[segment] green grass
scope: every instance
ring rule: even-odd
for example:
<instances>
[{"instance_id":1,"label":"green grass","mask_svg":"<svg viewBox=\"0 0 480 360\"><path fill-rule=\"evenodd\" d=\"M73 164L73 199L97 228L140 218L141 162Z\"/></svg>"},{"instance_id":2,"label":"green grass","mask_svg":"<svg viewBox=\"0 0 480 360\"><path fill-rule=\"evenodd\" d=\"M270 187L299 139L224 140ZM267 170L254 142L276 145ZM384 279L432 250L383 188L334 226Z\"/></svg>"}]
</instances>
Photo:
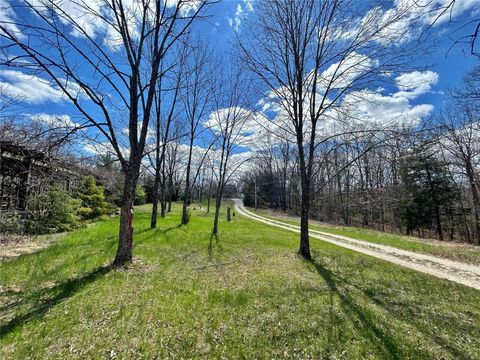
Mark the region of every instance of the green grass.
<instances>
[{"instance_id":1,"label":"green grass","mask_svg":"<svg viewBox=\"0 0 480 360\"><path fill-rule=\"evenodd\" d=\"M239 217L232 223L221 222L219 238L209 245L212 215L206 215L200 210L194 211L189 226L179 227L180 207L175 204L174 212L159 221L158 230L149 230L149 206L138 207L135 217L134 263L126 268L112 269L106 265L114 258L118 219L107 220L65 235L47 249L0 263L1 297L0 359L92 359L109 358L124 359L183 358L270 359L274 358L411 359L480 359L480 305L478 291L413 271L370 257L312 239L314 262L304 261L296 255L298 240L296 234Z\"/></svg>"},{"instance_id":2,"label":"green grass","mask_svg":"<svg viewBox=\"0 0 480 360\"><path fill-rule=\"evenodd\" d=\"M312 221L309 226L313 230L317 230L337 235L347 236L356 239L379 244L387 245L401 249L433 255L464 262L480 265L480 247L477 247L464 244L447 242L443 244L437 241L427 240L395 234L391 234L369 229L360 228L351 226L337 226L319 223ZM299 217L289 216L283 213L265 209L258 209L248 208L249 211L265 217L282 221L289 224L300 225Z\"/></svg>"}]
</instances>

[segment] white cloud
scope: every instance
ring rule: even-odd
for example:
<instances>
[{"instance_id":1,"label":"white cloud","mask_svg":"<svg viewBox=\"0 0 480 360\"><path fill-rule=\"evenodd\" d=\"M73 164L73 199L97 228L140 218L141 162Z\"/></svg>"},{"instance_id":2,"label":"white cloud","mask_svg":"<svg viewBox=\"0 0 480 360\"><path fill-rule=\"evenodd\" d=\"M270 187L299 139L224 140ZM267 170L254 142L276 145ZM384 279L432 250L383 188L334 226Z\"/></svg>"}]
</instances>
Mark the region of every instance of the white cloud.
<instances>
[{"instance_id":1,"label":"white cloud","mask_svg":"<svg viewBox=\"0 0 480 360\"><path fill-rule=\"evenodd\" d=\"M18 27L15 23L15 13L10 4L7 0L0 0L0 23L8 30L14 33L17 37L22 38L23 36L21 33L20 29Z\"/></svg>"},{"instance_id":2,"label":"white cloud","mask_svg":"<svg viewBox=\"0 0 480 360\"><path fill-rule=\"evenodd\" d=\"M37 104L47 102L59 102L63 100L63 91L49 82L37 76L27 74L14 70L0 70L0 85L4 90L5 96L23 101Z\"/></svg>"},{"instance_id":3,"label":"white cloud","mask_svg":"<svg viewBox=\"0 0 480 360\"><path fill-rule=\"evenodd\" d=\"M370 10L359 23L364 24L366 23L373 24L372 31L377 28L382 30L373 36L373 40L383 44L383 45L396 44L396 45L405 43L417 36L428 26L436 27L463 16L470 11L472 15L476 15L480 14L479 0L459 0L452 2L452 0L395 0L392 8L385 10L379 7Z\"/></svg>"},{"instance_id":4,"label":"white cloud","mask_svg":"<svg viewBox=\"0 0 480 360\"><path fill-rule=\"evenodd\" d=\"M378 65L378 61L372 59L367 56L360 54L356 52L352 52L343 60L341 62L330 65L320 76L320 83L323 88L326 88L331 81L332 83L331 88L343 88L348 86L356 79L369 71Z\"/></svg>"},{"instance_id":5,"label":"white cloud","mask_svg":"<svg viewBox=\"0 0 480 360\"><path fill-rule=\"evenodd\" d=\"M424 104L414 105L410 104L409 97L392 95L384 95L379 91L361 90L347 95L339 110L342 114L347 116L347 120L340 121L339 124L333 124L335 128L348 129L360 128L372 129L398 127L414 127L426 116L432 112L434 107L429 104Z\"/></svg>"},{"instance_id":6,"label":"white cloud","mask_svg":"<svg viewBox=\"0 0 480 360\"><path fill-rule=\"evenodd\" d=\"M104 1L94 0L32 0L31 4L35 7L37 11L45 11L49 17L52 9L52 2L57 7L56 12L60 21L65 25L70 26L71 34L76 37L82 37L86 36L94 38L101 38L108 47L112 50L116 50L122 43L121 37L117 29L118 25L112 10ZM144 12L141 2L133 0L123 0L122 5L126 14L128 29L132 38L135 39L139 36L140 29L142 25ZM186 16L198 10L202 0L185 0L179 5L179 0L163 0L162 6L171 9L179 6L179 12L182 16ZM156 2L150 2L148 12L154 14L156 7Z\"/></svg>"},{"instance_id":7,"label":"white cloud","mask_svg":"<svg viewBox=\"0 0 480 360\"><path fill-rule=\"evenodd\" d=\"M428 70L423 72L417 71L402 74L395 79L396 84L400 91L394 94L394 97L399 97L408 99L412 99L417 97L422 94L426 93L430 91L433 85L437 84L438 80L438 73Z\"/></svg>"},{"instance_id":8,"label":"white cloud","mask_svg":"<svg viewBox=\"0 0 480 360\"><path fill-rule=\"evenodd\" d=\"M396 0L397 6L401 5L406 6L416 6L418 10L422 11L422 15L419 19L423 24L428 25L432 24L435 26L441 25L465 14L466 12L471 11L473 15L477 15L480 13L479 0L457 0L452 4L452 0ZM435 24L432 23L436 20Z\"/></svg>"},{"instance_id":9,"label":"white cloud","mask_svg":"<svg viewBox=\"0 0 480 360\"><path fill-rule=\"evenodd\" d=\"M94 37L102 33L106 30L107 26L106 22L102 20L95 14L103 14L103 9L102 2L97 0L84 0L81 2L73 0L34 0L30 3L37 9L42 10L46 12L50 12L52 8L52 3L60 9L56 11L59 15L59 19L63 24L67 25L71 24L71 20L66 17L69 17L76 22L78 26L72 27L72 35L79 37L84 36L79 29L82 29L89 36ZM64 11L65 15L62 14Z\"/></svg>"},{"instance_id":10,"label":"white cloud","mask_svg":"<svg viewBox=\"0 0 480 360\"><path fill-rule=\"evenodd\" d=\"M254 10L253 4L253 0L243 0L243 1L245 5L246 10L249 12L253 12Z\"/></svg>"},{"instance_id":11,"label":"white cloud","mask_svg":"<svg viewBox=\"0 0 480 360\"><path fill-rule=\"evenodd\" d=\"M239 30L243 20L248 16L248 13L250 13L254 11L253 2L253 0L243 0L244 7L243 8L241 3L237 3L234 18L228 17L228 21L231 28L232 27L234 31L238 31Z\"/></svg>"},{"instance_id":12,"label":"white cloud","mask_svg":"<svg viewBox=\"0 0 480 360\"><path fill-rule=\"evenodd\" d=\"M111 144L107 141L95 141L88 139L83 145L83 150L88 153L90 153L96 155L105 155L109 154L115 156L116 158L116 154L117 153L113 152Z\"/></svg>"},{"instance_id":13,"label":"white cloud","mask_svg":"<svg viewBox=\"0 0 480 360\"><path fill-rule=\"evenodd\" d=\"M230 26L233 27L234 32L235 31L238 31L240 27L243 16L243 10L241 4L237 4L237 5L234 18L228 18Z\"/></svg>"},{"instance_id":14,"label":"white cloud","mask_svg":"<svg viewBox=\"0 0 480 360\"><path fill-rule=\"evenodd\" d=\"M350 91L334 106L323 115L319 121L317 131L318 139L356 130L372 130L389 129L403 127L415 127L427 116L433 112L434 108L432 104L412 104L412 100L425 93L432 91L432 87L438 82L438 74L432 71L415 71L397 76L396 81L397 91L392 94L386 94L387 90L383 88L372 90L367 89ZM288 107L270 93L266 98L262 99L258 105L262 108L275 113L274 119L270 119L266 116L252 118L257 122L257 126L253 128L255 134L250 136L250 148L259 149L265 146L271 146L287 139L292 142L296 142L295 133L290 116L286 111ZM305 114L304 134L307 139L312 129L309 122L308 104L305 105Z\"/></svg>"},{"instance_id":15,"label":"white cloud","mask_svg":"<svg viewBox=\"0 0 480 360\"><path fill-rule=\"evenodd\" d=\"M216 134L221 135L224 137L228 136L233 144L244 147L251 146L252 136L258 128L258 123L255 119L257 115L251 110L239 107L229 107L220 109L211 113L208 118L204 122L204 126Z\"/></svg>"}]
</instances>

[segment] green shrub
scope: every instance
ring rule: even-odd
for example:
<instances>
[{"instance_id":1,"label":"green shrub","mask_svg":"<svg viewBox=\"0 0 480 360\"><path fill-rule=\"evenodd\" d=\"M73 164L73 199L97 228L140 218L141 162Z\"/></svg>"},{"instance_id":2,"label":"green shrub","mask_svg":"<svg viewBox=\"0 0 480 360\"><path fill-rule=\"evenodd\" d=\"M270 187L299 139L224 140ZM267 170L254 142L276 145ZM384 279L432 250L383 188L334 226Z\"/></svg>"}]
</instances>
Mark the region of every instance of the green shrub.
<instances>
[{"instance_id":1,"label":"green shrub","mask_svg":"<svg viewBox=\"0 0 480 360\"><path fill-rule=\"evenodd\" d=\"M72 230L80 225L79 218L77 214L77 210L81 205L81 200L72 198L66 191L59 187L53 186L46 192L35 198L35 208L37 209L34 216L29 220L28 227L29 232L39 234L60 232Z\"/></svg>"},{"instance_id":2,"label":"green shrub","mask_svg":"<svg viewBox=\"0 0 480 360\"><path fill-rule=\"evenodd\" d=\"M80 187L77 193L77 197L81 200L81 206L78 211L78 213L82 220L94 220L99 218L103 215L109 213L111 209L108 203L105 198L104 190L102 186L97 185L95 180L93 176L87 176Z\"/></svg>"},{"instance_id":3,"label":"green shrub","mask_svg":"<svg viewBox=\"0 0 480 360\"><path fill-rule=\"evenodd\" d=\"M22 233L24 230L24 222L22 216L17 212L4 212L0 218L0 232L7 233Z\"/></svg>"},{"instance_id":4,"label":"green shrub","mask_svg":"<svg viewBox=\"0 0 480 360\"><path fill-rule=\"evenodd\" d=\"M138 185L135 192L135 197L134 204L137 205L142 205L146 203L146 193L143 187L144 186Z\"/></svg>"}]
</instances>

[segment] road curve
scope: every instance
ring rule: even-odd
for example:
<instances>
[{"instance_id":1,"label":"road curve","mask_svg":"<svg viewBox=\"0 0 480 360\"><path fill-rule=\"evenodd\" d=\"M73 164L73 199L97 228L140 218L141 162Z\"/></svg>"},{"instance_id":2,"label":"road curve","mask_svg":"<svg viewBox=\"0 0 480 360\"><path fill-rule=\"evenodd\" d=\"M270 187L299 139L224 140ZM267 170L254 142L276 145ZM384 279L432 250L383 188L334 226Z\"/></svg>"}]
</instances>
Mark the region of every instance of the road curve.
<instances>
[{"instance_id":1,"label":"road curve","mask_svg":"<svg viewBox=\"0 0 480 360\"><path fill-rule=\"evenodd\" d=\"M343 236L331 234L315 230L310 230L309 233L311 237L371 256L411 269L441 278L449 280L475 289L480 290L480 267L468 264L437 257L430 255L408 251L385 245L371 243ZM237 213L246 217L265 224L298 233L300 232L300 227L254 214L244 207L242 199L233 199Z\"/></svg>"}]
</instances>

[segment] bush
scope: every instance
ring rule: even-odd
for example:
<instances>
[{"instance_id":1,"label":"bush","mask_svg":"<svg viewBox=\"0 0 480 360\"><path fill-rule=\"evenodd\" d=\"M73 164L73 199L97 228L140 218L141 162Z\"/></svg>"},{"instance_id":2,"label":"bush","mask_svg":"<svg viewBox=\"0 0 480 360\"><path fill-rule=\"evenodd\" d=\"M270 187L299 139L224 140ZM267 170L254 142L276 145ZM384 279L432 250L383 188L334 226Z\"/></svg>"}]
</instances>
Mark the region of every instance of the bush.
<instances>
[{"instance_id":1,"label":"bush","mask_svg":"<svg viewBox=\"0 0 480 360\"><path fill-rule=\"evenodd\" d=\"M77 214L77 210L81 205L81 200L72 198L66 191L59 187L53 186L45 193L38 196L35 200L37 210L35 216L29 220L28 227L29 232L36 233L36 234L62 232L72 230L80 225L79 218Z\"/></svg>"},{"instance_id":2,"label":"bush","mask_svg":"<svg viewBox=\"0 0 480 360\"><path fill-rule=\"evenodd\" d=\"M97 185L93 176L87 176L77 192L77 196L81 201L81 206L78 213L83 220L94 220L110 212L110 207L108 203L105 198L104 190L102 186Z\"/></svg>"},{"instance_id":3,"label":"bush","mask_svg":"<svg viewBox=\"0 0 480 360\"><path fill-rule=\"evenodd\" d=\"M146 203L146 193L143 187L144 186L139 185L136 189L135 196L134 204L137 205L142 205Z\"/></svg>"},{"instance_id":4,"label":"bush","mask_svg":"<svg viewBox=\"0 0 480 360\"><path fill-rule=\"evenodd\" d=\"M18 212L15 211L11 212L3 212L0 218L0 232L5 233L15 233L19 234L24 232L24 221L21 215Z\"/></svg>"}]
</instances>

